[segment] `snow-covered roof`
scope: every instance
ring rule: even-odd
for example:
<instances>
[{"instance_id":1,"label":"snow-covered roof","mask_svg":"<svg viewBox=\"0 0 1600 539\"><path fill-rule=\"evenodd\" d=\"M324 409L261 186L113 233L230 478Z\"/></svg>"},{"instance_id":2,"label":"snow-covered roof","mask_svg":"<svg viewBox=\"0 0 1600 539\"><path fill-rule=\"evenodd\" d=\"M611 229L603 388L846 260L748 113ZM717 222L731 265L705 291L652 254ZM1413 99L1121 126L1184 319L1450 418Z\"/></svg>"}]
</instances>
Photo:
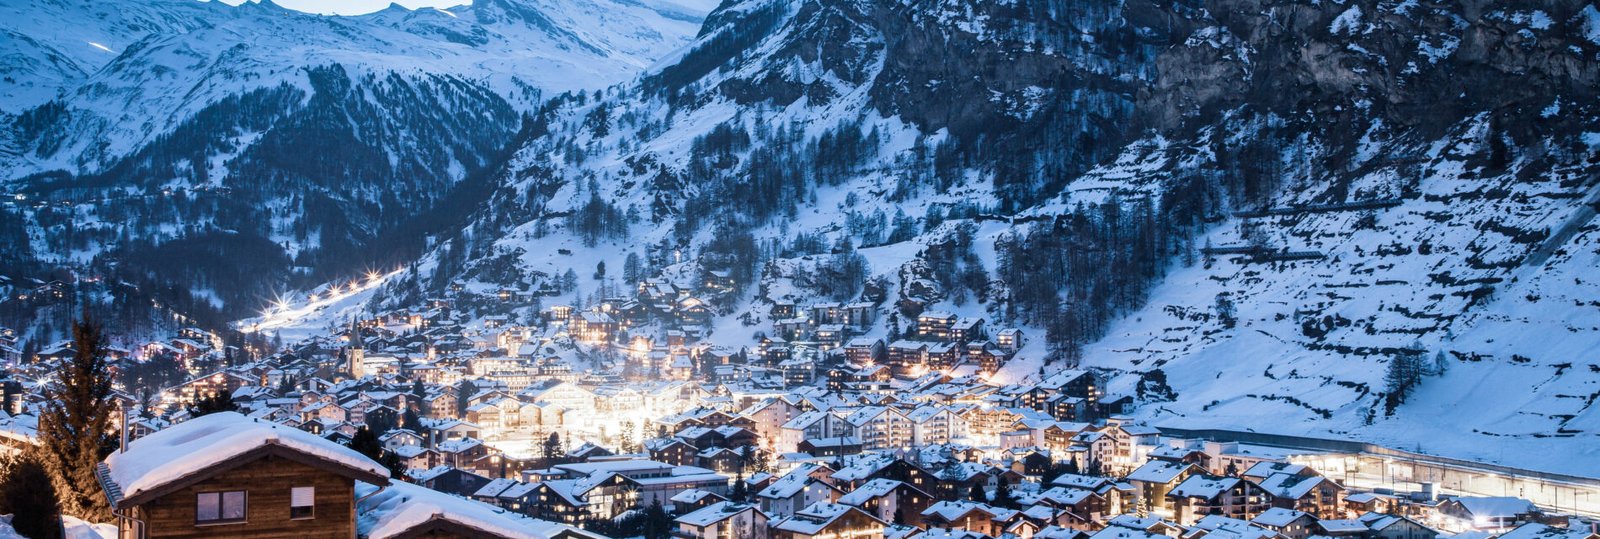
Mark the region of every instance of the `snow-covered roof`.
<instances>
[{"instance_id":1,"label":"snow-covered roof","mask_svg":"<svg viewBox=\"0 0 1600 539\"><path fill-rule=\"evenodd\" d=\"M114 453L103 462L99 474L115 505L152 494L165 486L191 479L200 480L208 469L241 465L240 457L261 449L280 448L290 455L305 457L308 464L315 463L364 481L387 484L388 471L380 464L350 449L307 432L266 421L255 420L234 412L219 412L199 417L151 434L130 443L125 451Z\"/></svg>"},{"instance_id":2,"label":"snow-covered roof","mask_svg":"<svg viewBox=\"0 0 1600 539\"><path fill-rule=\"evenodd\" d=\"M1488 518L1501 517L1511 517L1532 512L1535 508L1533 504L1527 500L1515 497L1459 497L1454 500L1475 517L1484 517Z\"/></svg>"},{"instance_id":3,"label":"snow-covered roof","mask_svg":"<svg viewBox=\"0 0 1600 539\"><path fill-rule=\"evenodd\" d=\"M1210 499L1224 493L1238 485L1240 480L1236 478L1213 476L1202 474L1195 474L1186 479L1171 490L1168 496L1177 497L1188 497Z\"/></svg>"},{"instance_id":4,"label":"snow-covered roof","mask_svg":"<svg viewBox=\"0 0 1600 539\"><path fill-rule=\"evenodd\" d=\"M1500 536L1500 539L1583 539L1595 537L1595 533L1582 529L1569 529L1559 528L1537 523L1526 523Z\"/></svg>"},{"instance_id":5,"label":"snow-covered roof","mask_svg":"<svg viewBox=\"0 0 1600 539\"><path fill-rule=\"evenodd\" d=\"M1325 531L1329 533L1339 534L1358 533L1364 532L1368 530L1366 524L1356 519L1323 519L1318 522L1319 526Z\"/></svg>"},{"instance_id":6,"label":"snow-covered roof","mask_svg":"<svg viewBox=\"0 0 1600 539\"><path fill-rule=\"evenodd\" d=\"M363 483L357 483L356 493L360 503L357 509L357 534L368 539L384 539L403 536L409 531L440 519L493 537L539 539L549 539L563 534L589 538L597 537L565 525L526 517L485 504L410 484L397 482L384 489Z\"/></svg>"},{"instance_id":7,"label":"snow-covered roof","mask_svg":"<svg viewBox=\"0 0 1600 539\"><path fill-rule=\"evenodd\" d=\"M1307 476L1278 473L1270 476L1259 482L1260 486L1276 497L1287 499L1299 499L1304 497L1325 480L1323 477L1314 475Z\"/></svg>"},{"instance_id":8,"label":"snow-covered roof","mask_svg":"<svg viewBox=\"0 0 1600 539\"><path fill-rule=\"evenodd\" d=\"M1260 525L1280 528L1288 525L1299 519L1309 515L1301 511L1290 509L1274 507L1263 512L1255 517L1252 522Z\"/></svg>"},{"instance_id":9,"label":"snow-covered roof","mask_svg":"<svg viewBox=\"0 0 1600 539\"><path fill-rule=\"evenodd\" d=\"M1186 471L1192 468L1190 464L1156 460L1147 462L1128 475L1126 479L1133 481L1139 481L1151 483L1169 483L1177 478Z\"/></svg>"},{"instance_id":10,"label":"snow-covered roof","mask_svg":"<svg viewBox=\"0 0 1600 539\"><path fill-rule=\"evenodd\" d=\"M1164 535L1157 534L1142 530L1120 526L1109 526L1092 534L1090 538L1097 539L1171 539Z\"/></svg>"},{"instance_id":11,"label":"snow-covered roof","mask_svg":"<svg viewBox=\"0 0 1600 539\"><path fill-rule=\"evenodd\" d=\"M726 501L722 501L705 507L679 517L675 521L693 526L704 527L727 519L748 511L760 511L753 505Z\"/></svg>"},{"instance_id":12,"label":"snow-covered roof","mask_svg":"<svg viewBox=\"0 0 1600 539\"><path fill-rule=\"evenodd\" d=\"M818 502L773 525L777 529L805 535L815 535L823 531L836 520L852 511L859 512L865 516L882 524L882 521L873 516L851 506L829 502Z\"/></svg>"},{"instance_id":13,"label":"snow-covered roof","mask_svg":"<svg viewBox=\"0 0 1600 539\"><path fill-rule=\"evenodd\" d=\"M856 506L861 506L873 499L886 495L902 484L900 481L884 478L877 478L866 483L838 499L839 503Z\"/></svg>"}]
</instances>

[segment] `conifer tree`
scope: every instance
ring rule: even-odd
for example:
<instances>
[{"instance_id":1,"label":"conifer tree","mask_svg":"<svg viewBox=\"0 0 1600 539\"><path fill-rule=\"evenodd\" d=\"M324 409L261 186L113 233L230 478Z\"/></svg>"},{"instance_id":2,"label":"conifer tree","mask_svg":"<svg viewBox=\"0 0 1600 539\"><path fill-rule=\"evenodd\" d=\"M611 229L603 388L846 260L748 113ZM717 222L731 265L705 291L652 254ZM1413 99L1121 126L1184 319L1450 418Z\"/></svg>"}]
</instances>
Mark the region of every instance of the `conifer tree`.
<instances>
[{"instance_id":1,"label":"conifer tree","mask_svg":"<svg viewBox=\"0 0 1600 539\"><path fill-rule=\"evenodd\" d=\"M89 320L86 312L83 319L73 324L74 356L58 370L57 380L45 391L46 401L39 420L40 461L52 478L60 495L63 512L94 522L110 521L110 510L95 474L97 466L115 445L109 432L112 417L111 376L105 356L103 337L99 325Z\"/></svg>"},{"instance_id":2,"label":"conifer tree","mask_svg":"<svg viewBox=\"0 0 1600 539\"><path fill-rule=\"evenodd\" d=\"M29 452L6 457L0 465L0 513L13 514L10 524L19 535L35 539L56 539L61 537L60 504L57 492L49 474L40 463L36 454Z\"/></svg>"}]
</instances>

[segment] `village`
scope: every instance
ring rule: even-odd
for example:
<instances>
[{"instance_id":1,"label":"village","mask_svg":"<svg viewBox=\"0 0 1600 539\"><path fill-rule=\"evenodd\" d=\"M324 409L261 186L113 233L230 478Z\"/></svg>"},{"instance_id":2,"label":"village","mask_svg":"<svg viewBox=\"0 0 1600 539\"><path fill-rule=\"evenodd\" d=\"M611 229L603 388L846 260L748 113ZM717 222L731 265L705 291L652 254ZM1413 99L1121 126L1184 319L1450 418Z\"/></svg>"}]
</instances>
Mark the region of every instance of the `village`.
<instances>
[{"instance_id":1,"label":"village","mask_svg":"<svg viewBox=\"0 0 1600 539\"><path fill-rule=\"evenodd\" d=\"M926 309L887 338L874 329L874 302L772 303L769 326L744 347L707 340L721 275L710 273L693 289L658 280L644 280L628 295L577 305L514 309L539 302L527 292L507 289L475 294L457 286L419 308L348 321L339 331L262 354L228 348L213 334L195 328L133 350L106 349L120 382L114 395L122 443L100 474L122 529L196 528L203 513L225 522L232 500L218 496L174 518L154 496L179 487L145 488L139 459L157 458L178 443L216 443L204 454L277 455L298 482L330 486L337 508L297 497L278 518L238 518L251 529L291 531L306 511L358 514L348 526L364 538L428 530L505 537L647 536L692 539L984 538L1225 539L1359 538L1364 539L1596 539L1593 506L1539 503L1523 497L1452 494L1430 484L1407 490L1350 480L1372 469L1344 453L1205 439L1139 423L1124 415L1128 398L1108 399L1092 370L1062 369L1006 384L995 375L1018 358L1029 336L1015 328L987 328L984 319ZM0 442L13 449L35 443L41 387L74 352L71 342L56 343L22 359L12 332L0 331L10 373L0 387L4 405ZM393 520L395 505L360 504L377 491L469 516L412 522L379 534L375 525ZM165 474L239 485L261 470L210 457L176 461L186 469ZM230 431L256 432L257 445L237 450L220 439ZM148 380L178 380L152 392ZM162 365L175 373L148 375Z\"/></svg>"}]
</instances>

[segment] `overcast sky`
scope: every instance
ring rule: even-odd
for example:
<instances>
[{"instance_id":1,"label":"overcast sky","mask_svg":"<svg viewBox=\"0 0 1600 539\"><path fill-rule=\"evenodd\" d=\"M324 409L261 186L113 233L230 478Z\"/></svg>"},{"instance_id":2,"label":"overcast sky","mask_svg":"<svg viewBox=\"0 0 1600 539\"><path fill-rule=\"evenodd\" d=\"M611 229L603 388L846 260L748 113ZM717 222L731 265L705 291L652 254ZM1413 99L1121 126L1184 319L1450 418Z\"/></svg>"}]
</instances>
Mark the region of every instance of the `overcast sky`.
<instances>
[{"instance_id":1,"label":"overcast sky","mask_svg":"<svg viewBox=\"0 0 1600 539\"><path fill-rule=\"evenodd\" d=\"M352 15L368 13L384 9L391 3L397 3L408 8L427 7L444 7L471 3L467 0L272 0L283 7L314 13L325 14ZM226 3L236 5L246 1L258 1L256 0L220 0Z\"/></svg>"}]
</instances>

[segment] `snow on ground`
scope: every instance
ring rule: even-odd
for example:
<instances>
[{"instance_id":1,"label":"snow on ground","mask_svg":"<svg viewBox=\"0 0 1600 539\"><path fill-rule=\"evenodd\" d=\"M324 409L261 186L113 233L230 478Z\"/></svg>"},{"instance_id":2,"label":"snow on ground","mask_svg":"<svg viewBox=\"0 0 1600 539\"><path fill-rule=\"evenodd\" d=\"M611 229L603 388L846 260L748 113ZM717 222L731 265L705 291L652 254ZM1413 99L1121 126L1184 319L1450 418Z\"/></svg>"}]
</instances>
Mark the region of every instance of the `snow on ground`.
<instances>
[{"instance_id":1,"label":"snow on ground","mask_svg":"<svg viewBox=\"0 0 1600 539\"><path fill-rule=\"evenodd\" d=\"M260 316L235 322L235 327L242 331L250 333L263 332L278 335L288 342L292 342L323 334L332 328L340 327L359 317L374 294L380 287L403 271L398 269L386 274L372 274L365 278L341 284L326 285L306 294L281 299Z\"/></svg>"},{"instance_id":2,"label":"snow on ground","mask_svg":"<svg viewBox=\"0 0 1600 539\"><path fill-rule=\"evenodd\" d=\"M54 99L64 104L72 119L58 151L45 157L28 152L1 160L17 178L35 170L95 168L160 136L205 107L230 96L285 84L312 91L305 67L339 64L353 77L428 74L481 82L517 106L531 109L544 97L572 90L594 90L628 80L663 55L687 44L699 28L705 2L613 2L609 0L527 1L530 6L507 6L500 2L415 11L397 7L361 16L327 17L288 10L268 3L235 6L189 0L109 0L87 10L75 4L19 3L0 5L0 34L18 38L0 40L0 68L22 74L0 83L0 112L16 114ZM537 14L535 21L513 7Z\"/></svg>"},{"instance_id":3,"label":"snow on ground","mask_svg":"<svg viewBox=\"0 0 1600 539\"><path fill-rule=\"evenodd\" d=\"M1178 394L1177 401L1148 403L1134 413L1157 424L1195 428L1219 428L1358 439L1421 452L1592 476L1600 473L1600 413L1592 406L1600 390L1600 312L1584 306L1600 305L1600 287L1590 277L1599 261L1595 224L1587 224L1543 266L1517 268L1547 234L1592 217L1572 197L1594 196L1579 170L1529 178L1486 175L1465 165L1481 129L1469 122L1450 139L1421 150L1429 160L1417 194L1396 208L1231 220L1213 229L1206 240L1216 248L1260 242L1279 250L1319 252L1322 259L1252 263L1243 255L1218 255L1208 263L1175 268L1145 306L1114 325L1106 338L1086 349L1084 365L1134 373L1160 368ZM1390 357L1408 346L1420 349L1429 365L1442 356L1445 374L1427 377L1409 400L1388 418L1380 398ZM1380 169L1355 185L1367 200L1395 197L1404 181ZM1136 395L1138 375L1115 375L1106 386L1111 395ZM1236 306L1237 327L1224 327L1216 306L1222 293ZM1295 204L1314 190L1291 186L1281 205Z\"/></svg>"}]
</instances>

